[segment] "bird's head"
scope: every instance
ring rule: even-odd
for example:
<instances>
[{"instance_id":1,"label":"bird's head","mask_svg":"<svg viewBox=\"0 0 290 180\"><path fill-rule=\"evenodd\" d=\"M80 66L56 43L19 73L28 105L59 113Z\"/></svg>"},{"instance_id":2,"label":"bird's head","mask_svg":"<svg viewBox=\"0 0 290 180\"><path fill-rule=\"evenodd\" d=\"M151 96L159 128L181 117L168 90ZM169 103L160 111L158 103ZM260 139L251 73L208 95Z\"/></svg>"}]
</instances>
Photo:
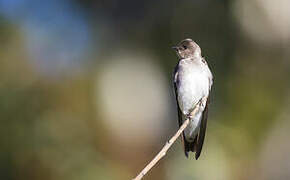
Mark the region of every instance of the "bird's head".
<instances>
[{"instance_id":1,"label":"bird's head","mask_svg":"<svg viewBox=\"0 0 290 180\"><path fill-rule=\"evenodd\" d=\"M187 38L188 39L183 40L176 46L172 47L176 52L179 58L181 59L195 57L200 57L201 53L201 50L199 46L191 39Z\"/></svg>"}]
</instances>

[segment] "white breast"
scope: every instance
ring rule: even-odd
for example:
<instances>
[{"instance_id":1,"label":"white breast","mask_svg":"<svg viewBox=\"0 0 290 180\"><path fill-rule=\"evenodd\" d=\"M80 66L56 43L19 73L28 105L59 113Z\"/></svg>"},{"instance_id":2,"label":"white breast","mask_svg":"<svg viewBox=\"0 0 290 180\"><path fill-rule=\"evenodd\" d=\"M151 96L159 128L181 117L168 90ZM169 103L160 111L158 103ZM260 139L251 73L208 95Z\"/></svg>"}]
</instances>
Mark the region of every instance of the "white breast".
<instances>
[{"instance_id":1,"label":"white breast","mask_svg":"<svg viewBox=\"0 0 290 180\"><path fill-rule=\"evenodd\" d=\"M191 109L197 104L200 99L206 96L208 96L209 90L209 77L208 73L207 66L201 63L197 62L192 62L192 60L186 59L180 61L178 69L178 87L177 85L178 97L179 105L184 115L189 114Z\"/></svg>"}]
</instances>

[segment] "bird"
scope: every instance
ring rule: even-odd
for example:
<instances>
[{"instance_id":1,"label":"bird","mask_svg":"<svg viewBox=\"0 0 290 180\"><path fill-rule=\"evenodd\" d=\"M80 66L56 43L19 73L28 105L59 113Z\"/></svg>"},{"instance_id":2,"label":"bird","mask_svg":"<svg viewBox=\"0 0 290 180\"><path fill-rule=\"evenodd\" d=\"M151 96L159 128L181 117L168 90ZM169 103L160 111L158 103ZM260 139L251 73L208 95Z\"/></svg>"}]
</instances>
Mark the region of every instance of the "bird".
<instances>
[{"instance_id":1,"label":"bird","mask_svg":"<svg viewBox=\"0 0 290 180\"><path fill-rule=\"evenodd\" d=\"M173 81L175 94L177 105L178 118L179 128L188 117L190 121L188 125L185 129L182 134L182 141L183 143L185 156L188 158L188 154L190 151L195 152L195 159L197 160L200 156L202 149L205 137L207 122L208 115L209 97L211 89L213 82L213 76L207 64L206 60L202 57L201 52L201 48L192 39L188 38L183 40L176 46L172 47L175 51L177 55L179 60L174 70L173 77ZM200 104L195 115L191 114L193 110L198 103Z\"/></svg>"}]
</instances>

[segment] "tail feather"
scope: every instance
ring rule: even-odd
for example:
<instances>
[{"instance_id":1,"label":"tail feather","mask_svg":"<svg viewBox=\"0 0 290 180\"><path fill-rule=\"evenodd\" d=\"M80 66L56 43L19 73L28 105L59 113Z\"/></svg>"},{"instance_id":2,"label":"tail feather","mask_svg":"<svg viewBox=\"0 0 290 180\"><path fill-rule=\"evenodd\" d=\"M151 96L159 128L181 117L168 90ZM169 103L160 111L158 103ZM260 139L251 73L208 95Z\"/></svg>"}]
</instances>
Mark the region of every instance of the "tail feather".
<instances>
[{"instance_id":1,"label":"tail feather","mask_svg":"<svg viewBox=\"0 0 290 180\"><path fill-rule=\"evenodd\" d=\"M197 140L197 136L198 138L197 134L194 139L194 141L190 142L186 140L184 136L182 137L184 137L183 142L184 140L184 152L186 157L188 158L188 152L196 152Z\"/></svg>"}]
</instances>

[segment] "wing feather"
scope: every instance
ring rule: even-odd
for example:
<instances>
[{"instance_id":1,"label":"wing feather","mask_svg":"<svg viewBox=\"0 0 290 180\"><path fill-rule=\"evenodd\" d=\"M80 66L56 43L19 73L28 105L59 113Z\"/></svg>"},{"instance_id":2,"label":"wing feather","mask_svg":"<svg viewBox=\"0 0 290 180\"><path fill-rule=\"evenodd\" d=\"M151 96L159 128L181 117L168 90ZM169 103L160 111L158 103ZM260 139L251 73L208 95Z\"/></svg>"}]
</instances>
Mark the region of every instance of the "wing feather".
<instances>
[{"instance_id":1,"label":"wing feather","mask_svg":"<svg viewBox=\"0 0 290 180\"><path fill-rule=\"evenodd\" d=\"M182 117L183 115L180 109L180 107L178 101L178 93L177 89L178 79L178 64L175 68L173 76L174 88L175 95L177 106L178 117L178 121L179 127L183 124ZM188 157L188 153L189 145L185 138L184 131L181 136L182 136L181 139L182 137L182 142L184 150L185 156Z\"/></svg>"},{"instance_id":2,"label":"wing feather","mask_svg":"<svg viewBox=\"0 0 290 180\"><path fill-rule=\"evenodd\" d=\"M196 151L195 158L198 159L201 153L205 137L207 125L208 113L208 108L210 101L210 94L211 88L213 81L213 77L209 69L208 69L210 74L209 81L209 94L207 98L206 105L202 115L202 118L200 128L198 135L197 146Z\"/></svg>"},{"instance_id":3,"label":"wing feather","mask_svg":"<svg viewBox=\"0 0 290 180\"><path fill-rule=\"evenodd\" d=\"M196 160L198 159L201 153L205 137L207 125L208 113L209 98L207 98L207 100L205 108L202 114L202 118L200 126L200 130L199 130L197 143L196 152L195 156Z\"/></svg>"}]
</instances>

